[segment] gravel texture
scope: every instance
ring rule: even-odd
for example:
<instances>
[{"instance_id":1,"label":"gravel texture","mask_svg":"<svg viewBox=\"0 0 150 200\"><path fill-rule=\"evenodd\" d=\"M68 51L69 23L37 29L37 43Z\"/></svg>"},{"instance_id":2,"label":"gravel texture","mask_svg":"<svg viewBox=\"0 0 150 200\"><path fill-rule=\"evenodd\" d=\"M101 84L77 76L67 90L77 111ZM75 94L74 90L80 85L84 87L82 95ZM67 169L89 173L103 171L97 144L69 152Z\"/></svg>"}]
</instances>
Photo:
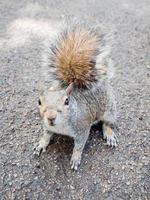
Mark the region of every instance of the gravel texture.
<instances>
[{"instance_id":1,"label":"gravel texture","mask_svg":"<svg viewBox=\"0 0 150 200\"><path fill-rule=\"evenodd\" d=\"M150 140L150 39L150 0L144 0L76 0L72 1L66 0L39 0L35 1L23 0L4 1L0 0L0 83L1 87L0 130L0 200L28 200L54 200L52 199L75 200L146 200L150 199ZM108 148L99 133L91 134L84 150L82 164L77 172L71 171L69 163L73 146L73 142L70 138L57 136L48 148L47 152L39 158L33 158L33 149L34 143L38 141L38 137L42 134L41 122L38 111L38 104L39 86L45 76L44 71L41 66L41 55L42 51L41 46L48 37L57 27L57 22L67 14L82 16L94 20L105 26L109 30L113 31L114 36L111 57L113 61L115 70L113 81L113 86L116 90L118 115L117 119L118 127L118 135L120 142L119 146L115 149Z\"/></svg>"}]
</instances>

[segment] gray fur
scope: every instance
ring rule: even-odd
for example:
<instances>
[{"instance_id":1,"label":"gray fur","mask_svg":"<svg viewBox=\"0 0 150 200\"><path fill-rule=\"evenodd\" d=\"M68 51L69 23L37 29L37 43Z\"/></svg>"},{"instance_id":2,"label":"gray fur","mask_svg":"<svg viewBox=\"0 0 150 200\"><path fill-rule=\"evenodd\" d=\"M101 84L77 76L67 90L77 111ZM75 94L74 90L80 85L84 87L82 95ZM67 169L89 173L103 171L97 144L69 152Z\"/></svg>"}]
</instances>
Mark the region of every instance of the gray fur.
<instances>
[{"instance_id":1,"label":"gray fur","mask_svg":"<svg viewBox=\"0 0 150 200\"><path fill-rule=\"evenodd\" d=\"M96 57L97 63L95 67L97 75L97 81L92 83L86 88L78 88L77 86L73 86L72 91L69 95L66 92L65 88L59 87L59 80L55 81L54 77L52 86L56 89L51 91L51 93L46 92L44 96L46 100L46 108L49 112L54 111L57 113L55 119L55 125L53 126L49 125L48 120L45 116L44 119L44 128L45 132L39 143L35 149L35 153L39 154L40 151L44 149L45 150L50 139L53 133L67 135L74 138L74 147L72 156L71 161L71 168L77 170L79 164L80 164L82 152L89 135L92 124L99 121L103 121L103 127L104 137L107 141L107 145L116 146L118 141L114 132L114 130L112 130L112 126L115 122L116 111L115 106L115 101L112 88L109 83L109 80L106 75L102 75L99 70L101 70L102 66L102 62L104 55L106 56L108 52L107 50L108 45L101 43L101 52L99 49L99 55ZM63 97L68 95L69 101L69 105L66 110L66 108L64 105L64 101ZM51 61L52 75L55 71L55 65L51 56ZM73 28L70 25L68 31ZM75 22L76 26L78 26L78 22ZM62 111L60 112L56 112L57 110ZM95 35L95 28L93 33ZM52 56L54 52L50 55Z\"/></svg>"}]
</instances>

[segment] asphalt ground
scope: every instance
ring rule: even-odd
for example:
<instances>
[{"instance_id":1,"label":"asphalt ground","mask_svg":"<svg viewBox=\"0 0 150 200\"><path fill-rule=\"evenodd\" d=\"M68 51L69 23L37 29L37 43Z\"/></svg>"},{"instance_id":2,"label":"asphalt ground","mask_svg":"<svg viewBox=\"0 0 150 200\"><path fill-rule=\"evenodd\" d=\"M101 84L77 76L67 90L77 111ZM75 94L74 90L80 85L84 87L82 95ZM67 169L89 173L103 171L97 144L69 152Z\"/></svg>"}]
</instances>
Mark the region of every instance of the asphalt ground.
<instances>
[{"instance_id":1,"label":"asphalt ground","mask_svg":"<svg viewBox=\"0 0 150 200\"><path fill-rule=\"evenodd\" d=\"M43 0L31 1L27 0L17 1L0 0L0 83L1 87L0 130L0 200L24 199L55 200L59 199L68 200L130 200L146 200L150 199L150 141L149 137L150 131L150 1L148 0L78 0L71 1L67 0L52 0L54 1ZM66 137L56 136L45 154L38 158L33 158L33 147L42 133L41 122L39 115L38 108L39 85L45 81L46 73L41 64L42 46L50 35L56 31L60 20L66 15L73 15L83 17L94 20L106 28L106 30L113 32L113 41L112 50L110 55L115 70L113 75L112 84L117 95L117 115L118 135L120 143L116 149L112 149L106 146L99 133L91 134L84 150L83 155L82 164L77 172L73 172L70 168L69 161L72 153L73 143L71 139Z\"/></svg>"}]
</instances>

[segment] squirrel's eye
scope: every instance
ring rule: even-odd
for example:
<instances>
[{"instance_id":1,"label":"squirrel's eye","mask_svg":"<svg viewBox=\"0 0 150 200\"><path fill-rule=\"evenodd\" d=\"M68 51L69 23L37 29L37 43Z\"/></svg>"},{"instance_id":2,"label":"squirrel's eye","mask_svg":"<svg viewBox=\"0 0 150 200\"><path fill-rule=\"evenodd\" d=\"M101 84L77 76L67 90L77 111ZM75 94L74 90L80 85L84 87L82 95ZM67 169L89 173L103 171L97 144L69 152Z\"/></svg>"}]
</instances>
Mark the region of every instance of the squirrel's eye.
<instances>
[{"instance_id":1,"label":"squirrel's eye","mask_svg":"<svg viewBox=\"0 0 150 200\"><path fill-rule=\"evenodd\" d=\"M38 104L41 105L41 100L39 98Z\"/></svg>"},{"instance_id":2,"label":"squirrel's eye","mask_svg":"<svg viewBox=\"0 0 150 200\"><path fill-rule=\"evenodd\" d=\"M65 105L69 105L69 99L67 97L65 100L65 104L64 102Z\"/></svg>"}]
</instances>

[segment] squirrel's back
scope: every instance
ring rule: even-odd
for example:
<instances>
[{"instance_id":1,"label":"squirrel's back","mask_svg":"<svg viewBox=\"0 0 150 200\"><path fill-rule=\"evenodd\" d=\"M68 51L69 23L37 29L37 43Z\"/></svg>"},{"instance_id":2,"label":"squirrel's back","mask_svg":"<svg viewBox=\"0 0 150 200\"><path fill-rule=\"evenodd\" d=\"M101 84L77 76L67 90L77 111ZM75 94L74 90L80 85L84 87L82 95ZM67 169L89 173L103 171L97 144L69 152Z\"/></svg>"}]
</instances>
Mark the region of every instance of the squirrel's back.
<instances>
[{"instance_id":1,"label":"squirrel's back","mask_svg":"<svg viewBox=\"0 0 150 200\"><path fill-rule=\"evenodd\" d=\"M55 41L51 44L50 49L49 55L50 59L50 64L49 66L53 68L53 73L56 79L63 85L68 85L72 83L79 87L87 87L92 83L97 81L98 77L98 71L96 65L97 56L104 53L106 45L105 42L105 36L100 32L93 28L78 22L69 22L62 32L58 35Z\"/></svg>"}]
</instances>

